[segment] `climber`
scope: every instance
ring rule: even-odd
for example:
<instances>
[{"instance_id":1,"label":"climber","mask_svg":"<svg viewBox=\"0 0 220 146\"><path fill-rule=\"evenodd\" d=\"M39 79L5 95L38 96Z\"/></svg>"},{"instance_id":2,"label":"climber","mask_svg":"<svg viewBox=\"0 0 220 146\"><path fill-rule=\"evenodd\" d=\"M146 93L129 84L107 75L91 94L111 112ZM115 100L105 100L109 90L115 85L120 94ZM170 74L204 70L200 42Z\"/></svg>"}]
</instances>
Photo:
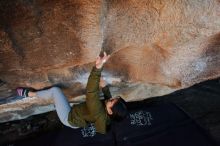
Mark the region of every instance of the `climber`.
<instances>
[{"instance_id":1,"label":"climber","mask_svg":"<svg viewBox=\"0 0 220 146\"><path fill-rule=\"evenodd\" d=\"M99 56L96 60L96 63L92 70L88 79L86 90L86 102L75 105L71 107L67 99L59 87L53 87L48 89L35 92L31 91L26 88L17 88L17 92L19 96L25 97L37 97L45 99L53 98L54 102L58 116L61 122L65 125L72 128L86 127L89 123L93 123L96 129L96 131L102 134L105 134L112 120L116 121L120 121L126 117L127 113L126 102L119 96L112 98L108 87L106 83L103 79L100 79L103 66L110 57L110 55L108 55L104 52L103 58ZM104 95L105 99L103 103L99 98L99 86L100 86Z\"/></svg>"}]
</instances>

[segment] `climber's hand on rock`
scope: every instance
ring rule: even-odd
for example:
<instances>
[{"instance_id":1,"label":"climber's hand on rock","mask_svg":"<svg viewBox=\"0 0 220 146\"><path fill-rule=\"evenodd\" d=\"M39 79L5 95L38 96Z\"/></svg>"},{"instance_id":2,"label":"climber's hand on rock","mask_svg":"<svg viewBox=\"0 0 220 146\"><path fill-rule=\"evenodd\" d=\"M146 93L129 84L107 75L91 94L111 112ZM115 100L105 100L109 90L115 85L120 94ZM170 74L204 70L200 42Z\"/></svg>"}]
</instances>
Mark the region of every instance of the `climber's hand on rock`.
<instances>
[{"instance_id":1,"label":"climber's hand on rock","mask_svg":"<svg viewBox=\"0 0 220 146\"><path fill-rule=\"evenodd\" d=\"M110 57L110 55L107 55L105 51L104 53L104 56L102 57L98 56L96 60L96 68L99 69L103 67L103 66L107 61Z\"/></svg>"}]
</instances>

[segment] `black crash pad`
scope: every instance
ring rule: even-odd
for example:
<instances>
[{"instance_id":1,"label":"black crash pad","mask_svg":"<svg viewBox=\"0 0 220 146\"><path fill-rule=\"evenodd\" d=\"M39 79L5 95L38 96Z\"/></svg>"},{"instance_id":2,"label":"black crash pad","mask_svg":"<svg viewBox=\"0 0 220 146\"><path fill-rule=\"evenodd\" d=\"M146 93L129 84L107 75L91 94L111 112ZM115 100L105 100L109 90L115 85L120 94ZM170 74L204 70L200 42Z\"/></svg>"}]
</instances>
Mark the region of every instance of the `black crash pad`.
<instances>
[{"instance_id":1,"label":"black crash pad","mask_svg":"<svg viewBox=\"0 0 220 146\"><path fill-rule=\"evenodd\" d=\"M133 103L128 103L129 113L126 119L119 123L115 123L113 122L110 129L106 135L103 135L95 132L95 128L92 124L85 128L73 129L66 127L60 130L48 133L42 135L37 138L21 141L12 145L16 146L32 146L36 145L49 146L82 146L86 145L93 146L112 146L116 145L123 146L185 146L211 146L215 145L214 143L207 133L198 125L184 112L174 104L163 104L155 105L141 104L140 106L135 102L131 102Z\"/></svg>"},{"instance_id":2,"label":"black crash pad","mask_svg":"<svg viewBox=\"0 0 220 146\"><path fill-rule=\"evenodd\" d=\"M117 145L124 146L183 146L213 146L214 144L208 134L199 126L186 114L183 111L173 104L164 104L162 105L144 106L134 109L130 109L129 116L123 122L119 123L114 123L113 131L114 131L116 141Z\"/></svg>"}]
</instances>

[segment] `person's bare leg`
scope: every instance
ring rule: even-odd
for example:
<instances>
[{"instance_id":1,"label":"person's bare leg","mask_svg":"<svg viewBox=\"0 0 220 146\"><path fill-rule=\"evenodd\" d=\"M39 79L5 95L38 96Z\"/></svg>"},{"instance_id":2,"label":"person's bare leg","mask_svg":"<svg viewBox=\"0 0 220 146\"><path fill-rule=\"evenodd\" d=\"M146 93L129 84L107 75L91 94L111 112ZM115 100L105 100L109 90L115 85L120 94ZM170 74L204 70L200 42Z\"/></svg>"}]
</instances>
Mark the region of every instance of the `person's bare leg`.
<instances>
[{"instance_id":1,"label":"person's bare leg","mask_svg":"<svg viewBox=\"0 0 220 146\"><path fill-rule=\"evenodd\" d=\"M31 97L36 97L37 96L36 92L33 92L29 91L28 96Z\"/></svg>"}]
</instances>

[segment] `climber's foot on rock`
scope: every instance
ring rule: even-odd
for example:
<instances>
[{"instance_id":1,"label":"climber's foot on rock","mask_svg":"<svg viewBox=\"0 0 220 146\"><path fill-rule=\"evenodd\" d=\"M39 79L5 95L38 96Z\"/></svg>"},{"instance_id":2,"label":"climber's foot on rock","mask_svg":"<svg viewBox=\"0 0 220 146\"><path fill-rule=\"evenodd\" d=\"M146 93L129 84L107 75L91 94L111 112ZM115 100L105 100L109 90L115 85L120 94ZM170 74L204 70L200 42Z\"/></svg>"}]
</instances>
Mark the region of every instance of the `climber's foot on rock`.
<instances>
[{"instance_id":1,"label":"climber's foot on rock","mask_svg":"<svg viewBox=\"0 0 220 146\"><path fill-rule=\"evenodd\" d=\"M17 95L25 98L28 97L29 90L28 89L19 87L19 88L16 89L17 93Z\"/></svg>"}]
</instances>

